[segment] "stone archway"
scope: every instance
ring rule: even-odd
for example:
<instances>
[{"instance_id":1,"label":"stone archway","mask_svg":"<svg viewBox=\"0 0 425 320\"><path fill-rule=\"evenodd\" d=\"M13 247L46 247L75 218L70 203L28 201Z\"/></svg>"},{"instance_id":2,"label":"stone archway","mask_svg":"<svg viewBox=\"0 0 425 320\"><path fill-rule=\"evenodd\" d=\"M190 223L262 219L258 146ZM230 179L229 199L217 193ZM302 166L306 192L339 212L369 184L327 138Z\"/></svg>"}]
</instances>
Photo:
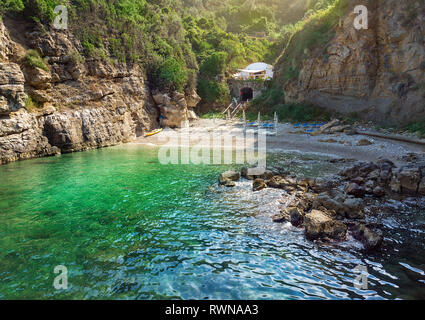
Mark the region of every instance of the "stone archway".
<instances>
[{"instance_id":1,"label":"stone archway","mask_svg":"<svg viewBox=\"0 0 425 320\"><path fill-rule=\"evenodd\" d=\"M240 90L240 100L245 102L253 99L254 97L254 93L253 89L249 87L245 87Z\"/></svg>"}]
</instances>

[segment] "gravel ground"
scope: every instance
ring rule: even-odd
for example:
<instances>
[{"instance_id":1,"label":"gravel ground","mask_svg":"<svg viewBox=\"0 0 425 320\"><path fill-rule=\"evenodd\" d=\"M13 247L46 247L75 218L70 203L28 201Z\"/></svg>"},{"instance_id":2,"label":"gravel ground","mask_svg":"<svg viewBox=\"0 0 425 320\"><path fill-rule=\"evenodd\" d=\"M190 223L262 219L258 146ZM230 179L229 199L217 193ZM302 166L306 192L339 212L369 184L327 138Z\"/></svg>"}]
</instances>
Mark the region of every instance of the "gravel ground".
<instances>
[{"instance_id":1,"label":"gravel ground","mask_svg":"<svg viewBox=\"0 0 425 320\"><path fill-rule=\"evenodd\" d=\"M278 124L278 136L267 136L267 152L281 152L285 151L298 152L308 154L319 154L337 158L352 159L368 161L375 161L381 158L389 159L396 163L400 164L403 162L400 158L405 155L411 153L425 153L425 146L379 138L366 137L362 135L356 135L350 136L343 133L328 135L311 136L306 133L299 133L303 130L295 127L290 124ZM179 141L175 138L182 133L182 129L171 129L167 128L160 134L146 138L142 137L133 143L144 145L158 146L166 143L170 144L170 138L174 138L170 145L177 145L204 146L208 145L210 141L209 137L216 136L219 132L230 133L238 137L243 137L244 133L244 128L242 122L219 120L202 119L192 123L189 130L190 134ZM358 141L366 139L373 144L364 146L357 146ZM235 147L239 149L243 147L240 144ZM251 138L249 145L255 143ZM228 144L225 148L232 148ZM251 127L247 130L253 130Z\"/></svg>"}]
</instances>

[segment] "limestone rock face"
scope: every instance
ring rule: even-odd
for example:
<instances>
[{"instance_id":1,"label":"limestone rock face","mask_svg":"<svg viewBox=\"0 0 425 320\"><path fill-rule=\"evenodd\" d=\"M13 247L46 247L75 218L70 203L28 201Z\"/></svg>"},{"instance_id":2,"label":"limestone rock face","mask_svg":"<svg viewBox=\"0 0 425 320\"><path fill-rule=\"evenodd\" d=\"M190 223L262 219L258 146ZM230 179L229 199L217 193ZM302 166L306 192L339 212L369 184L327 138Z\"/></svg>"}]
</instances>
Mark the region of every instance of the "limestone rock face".
<instances>
[{"instance_id":1,"label":"limestone rock face","mask_svg":"<svg viewBox=\"0 0 425 320\"><path fill-rule=\"evenodd\" d=\"M60 113L55 113L46 117L44 126L45 134L51 144L57 146L62 150L66 152L78 151L82 150L115 145L124 142L132 141L135 130L133 120L129 111L116 109L115 111L102 108L86 109L79 111Z\"/></svg>"},{"instance_id":2,"label":"limestone rock face","mask_svg":"<svg viewBox=\"0 0 425 320\"><path fill-rule=\"evenodd\" d=\"M38 119L34 114L29 114L26 110L22 109L15 113L11 113L9 117L0 120L0 164L4 164L13 161L52 155L58 154L60 153L60 149L49 144L48 140L43 134L43 119Z\"/></svg>"},{"instance_id":3,"label":"limestone rock face","mask_svg":"<svg viewBox=\"0 0 425 320\"><path fill-rule=\"evenodd\" d=\"M151 97L143 71L137 66L125 65L114 62L97 60L86 60L79 54L82 50L81 44L70 32L51 29L46 32L35 27L24 34L17 35L13 21L0 21L0 164L17 160L56 154L60 152L72 152L114 145L132 140L158 127L159 111ZM30 48L38 51L46 64L47 70L23 63L26 52L24 48ZM37 107L27 112L25 103L29 94ZM196 97L192 92L191 104L196 104Z\"/></svg>"},{"instance_id":4,"label":"limestone rock face","mask_svg":"<svg viewBox=\"0 0 425 320\"><path fill-rule=\"evenodd\" d=\"M25 78L18 64L6 62L0 62L0 115L9 113L17 110L24 107L27 96L24 91Z\"/></svg>"},{"instance_id":5,"label":"limestone rock face","mask_svg":"<svg viewBox=\"0 0 425 320\"><path fill-rule=\"evenodd\" d=\"M164 119L162 119L162 125L167 127L174 128L181 127L183 123L189 120L193 120L197 119L196 113L189 108L194 108L198 104L200 100L199 96L194 91L187 95L185 95L176 91L171 94L167 93L157 92L153 94L153 99L158 106L160 110L161 114Z\"/></svg>"},{"instance_id":6,"label":"limestone rock face","mask_svg":"<svg viewBox=\"0 0 425 320\"><path fill-rule=\"evenodd\" d=\"M188 108L194 108L198 105L201 100L200 96L199 96L195 90L191 90L190 92L186 94L186 99Z\"/></svg>"},{"instance_id":7,"label":"limestone rock face","mask_svg":"<svg viewBox=\"0 0 425 320\"><path fill-rule=\"evenodd\" d=\"M6 29L6 28L2 22L0 22L0 61L4 61L8 59L13 53L13 50L11 42L10 37Z\"/></svg>"},{"instance_id":8,"label":"limestone rock face","mask_svg":"<svg viewBox=\"0 0 425 320\"><path fill-rule=\"evenodd\" d=\"M327 43L306 53L297 77L288 81L283 80L286 102L306 101L328 109L348 114L355 112L362 118L388 124L405 124L414 119L421 119L425 117L425 108L423 103L425 94L422 88L425 80L425 44L423 40L425 36L425 4L420 1L407 1L389 0L385 1L365 0L349 0L348 9L340 25L336 27L336 35ZM365 5L369 12L369 29L356 30L353 25L355 16L353 8L357 5ZM285 76L278 67L287 60L284 52L276 67L276 78L285 80ZM296 36L289 45L289 50L296 45Z\"/></svg>"}]
</instances>

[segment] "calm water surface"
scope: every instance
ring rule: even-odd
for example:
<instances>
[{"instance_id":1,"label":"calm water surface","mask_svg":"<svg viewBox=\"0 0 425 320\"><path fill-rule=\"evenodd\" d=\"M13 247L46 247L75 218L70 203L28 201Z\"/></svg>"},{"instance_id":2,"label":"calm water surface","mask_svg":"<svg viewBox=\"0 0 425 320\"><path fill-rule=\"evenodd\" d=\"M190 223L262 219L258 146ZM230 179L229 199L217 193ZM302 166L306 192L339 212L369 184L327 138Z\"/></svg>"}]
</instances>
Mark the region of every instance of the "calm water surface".
<instances>
[{"instance_id":1,"label":"calm water surface","mask_svg":"<svg viewBox=\"0 0 425 320\"><path fill-rule=\"evenodd\" d=\"M358 250L358 243L351 241L338 245L317 245L305 240L303 232L283 224L272 224L270 218L285 198L281 190L266 190L252 194L250 182L240 182L235 189L219 188L216 183L218 174L230 166L159 166L156 149L130 145L15 163L0 167L0 299L7 299L310 299L392 299L425 298L425 213L412 209L412 203L389 203L394 212L385 215L386 244L380 253L367 255ZM290 153L270 156L269 162L279 163L300 174L318 176L334 173L338 169L317 157L301 157ZM68 268L69 288L64 291L55 290L53 268L61 264ZM358 274L352 270L359 264L367 266L370 274L368 290L354 289L353 280Z\"/></svg>"}]
</instances>

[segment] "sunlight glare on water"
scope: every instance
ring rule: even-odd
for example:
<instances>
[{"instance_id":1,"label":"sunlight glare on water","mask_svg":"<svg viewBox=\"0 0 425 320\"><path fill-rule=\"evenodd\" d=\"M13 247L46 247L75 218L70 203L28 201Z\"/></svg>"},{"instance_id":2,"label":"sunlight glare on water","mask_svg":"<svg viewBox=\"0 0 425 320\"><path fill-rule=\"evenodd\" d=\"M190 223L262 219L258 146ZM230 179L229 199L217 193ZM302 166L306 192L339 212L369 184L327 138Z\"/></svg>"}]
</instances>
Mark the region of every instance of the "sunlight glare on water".
<instances>
[{"instance_id":1,"label":"sunlight glare on water","mask_svg":"<svg viewBox=\"0 0 425 320\"><path fill-rule=\"evenodd\" d=\"M424 298L424 234L423 213L418 213L422 223L414 234L405 235L407 231L397 220L386 240L397 244L372 255L366 255L357 249L355 244L339 244L317 245L305 240L303 231L284 224L272 224L270 216L278 212L287 195L281 190L264 190L253 194L251 182L241 180L233 190L217 186L217 176L232 166L159 165L155 148L128 145L106 149L13 163L0 167L0 299L165 299L369 299ZM313 175L332 173L336 169L317 158L304 159L298 155L280 154L271 157L271 161L285 165L293 171ZM359 264L367 265L371 274L368 290L357 290L352 283L357 274L352 270ZM54 270L57 265L67 266L69 275L69 288L61 292L53 288Z\"/></svg>"}]
</instances>

